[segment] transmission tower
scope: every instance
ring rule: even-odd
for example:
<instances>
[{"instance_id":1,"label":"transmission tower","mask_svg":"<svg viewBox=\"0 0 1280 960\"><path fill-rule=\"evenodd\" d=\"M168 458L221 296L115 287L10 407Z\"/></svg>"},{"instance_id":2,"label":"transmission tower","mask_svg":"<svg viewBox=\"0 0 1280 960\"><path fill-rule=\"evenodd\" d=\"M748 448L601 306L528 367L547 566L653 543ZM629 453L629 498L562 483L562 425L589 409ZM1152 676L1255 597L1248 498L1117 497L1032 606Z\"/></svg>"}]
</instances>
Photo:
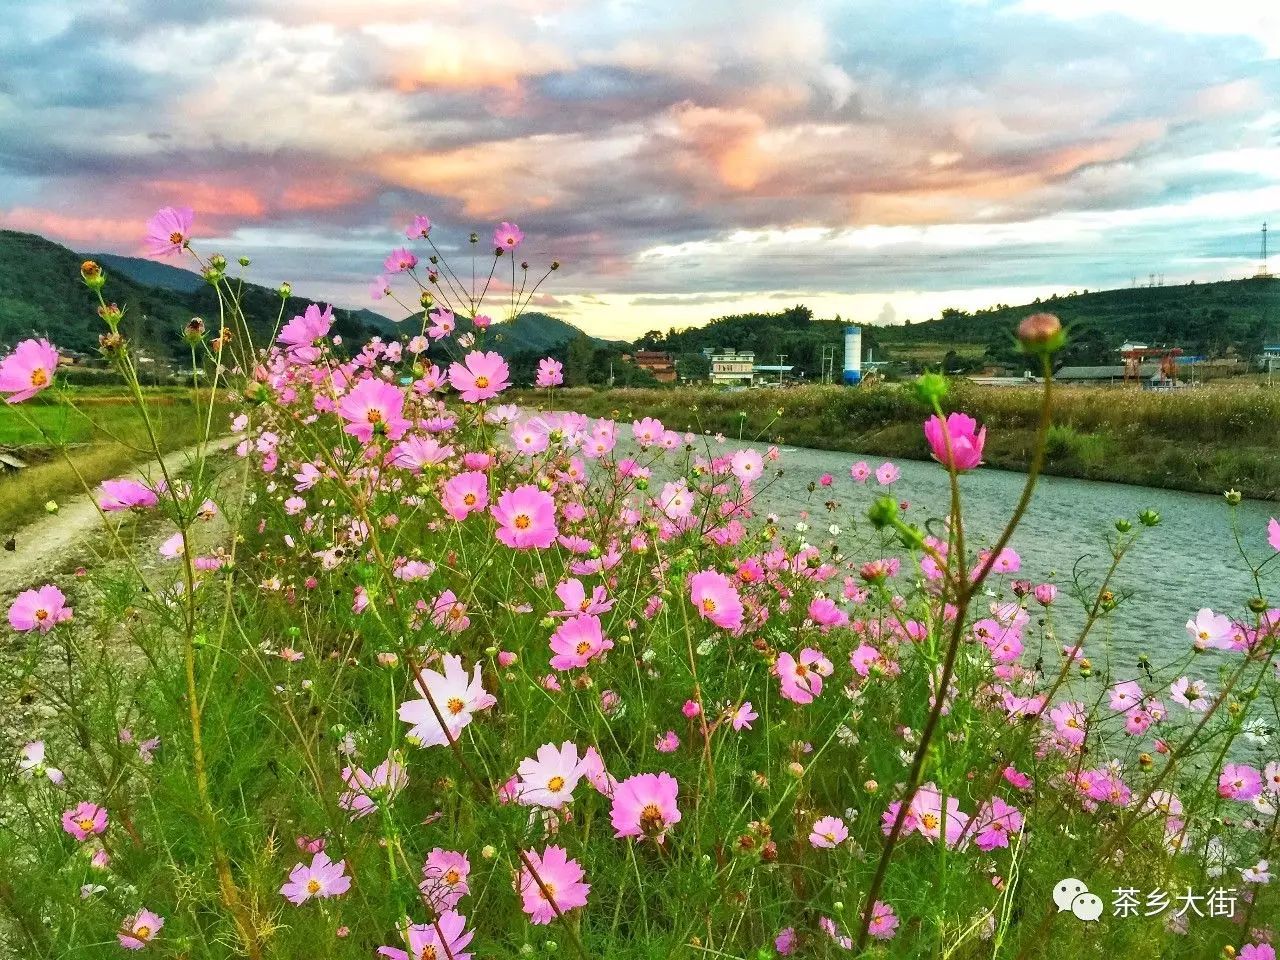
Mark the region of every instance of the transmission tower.
<instances>
[{"instance_id":1,"label":"transmission tower","mask_svg":"<svg viewBox=\"0 0 1280 960\"><path fill-rule=\"evenodd\" d=\"M1267 237L1268 229L1267 223L1264 222L1261 229L1261 255L1260 266L1256 276L1259 278L1265 278L1270 277L1267 261L1268 257Z\"/></svg>"}]
</instances>

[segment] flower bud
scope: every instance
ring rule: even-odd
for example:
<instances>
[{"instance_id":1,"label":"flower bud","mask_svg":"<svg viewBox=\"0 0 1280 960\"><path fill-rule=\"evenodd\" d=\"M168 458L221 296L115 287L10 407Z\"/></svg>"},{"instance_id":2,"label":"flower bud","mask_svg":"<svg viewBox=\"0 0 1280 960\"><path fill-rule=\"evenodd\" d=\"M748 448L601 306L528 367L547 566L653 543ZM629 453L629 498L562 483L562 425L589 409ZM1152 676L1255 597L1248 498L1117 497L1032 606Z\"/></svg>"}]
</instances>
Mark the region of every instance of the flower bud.
<instances>
[{"instance_id":1,"label":"flower bud","mask_svg":"<svg viewBox=\"0 0 1280 960\"><path fill-rule=\"evenodd\" d=\"M1161 516L1158 511L1151 509L1145 509L1138 516L1139 522L1148 527L1153 527L1157 525L1161 522Z\"/></svg>"},{"instance_id":2,"label":"flower bud","mask_svg":"<svg viewBox=\"0 0 1280 960\"><path fill-rule=\"evenodd\" d=\"M221 254L215 253L210 258L210 266L214 269L220 272L225 271L227 264L227 260L225 256Z\"/></svg>"},{"instance_id":3,"label":"flower bud","mask_svg":"<svg viewBox=\"0 0 1280 960\"><path fill-rule=\"evenodd\" d=\"M1057 351L1065 344L1066 338L1059 317L1049 313L1036 313L1025 318L1018 326L1016 335L1024 351L1033 354L1050 354Z\"/></svg>"},{"instance_id":4,"label":"flower bud","mask_svg":"<svg viewBox=\"0 0 1280 960\"><path fill-rule=\"evenodd\" d=\"M898 516L898 504L892 497L882 496L868 509L868 518L875 529L880 530L894 523Z\"/></svg>"},{"instance_id":5,"label":"flower bud","mask_svg":"<svg viewBox=\"0 0 1280 960\"><path fill-rule=\"evenodd\" d=\"M1124 518L1120 518L1115 521L1114 527L1117 531L1122 534L1130 532L1132 530L1132 526L1131 522Z\"/></svg>"},{"instance_id":6,"label":"flower bud","mask_svg":"<svg viewBox=\"0 0 1280 960\"><path fill-rule=\"evenodd\" d=\"M278 289L278 294L282 299L286 299L292 296L292 285L288 282L282 282Z\"/></svg>"},{"instance_id":7,"label":"flower bud","mask_svg":"<svg viewBox=\"0 0 1280 960\"><path fill-rule=\"evenodd\" d=\"M249 267L251 263L250 258L244 256L240 256L237 261L241 267Z\"/></svg>"},{"instance_id":8,"label":"flower bud","mask_svg":"<svg viewBox=\"0 0 1280 960\"><path fill-rule=\"evenodd\" d=\"M1224 492L1224 498L1229 505L1235 506L1240 504L1242 497L1240 491L1234 489L1230 489Z\"/></svg>"},{"instance_id":9,"label":"flower bud","mask_svg":"<svg viewBox=\"0 0 1280 960\"><path fill-rule=\"evenodd\" d=\"M1251 612L1257 614L1261 614L1267 611L1268 607L1268 603L1266 599L1262 597L1253 597L1248 602L1248 606Z\"/></svg>"},{"instance_id":10,"label":"flower bud","mask_svg":"<svg viewBox=\"0 0 1280 960\"><path fill-rule=\"evenodd\" d=\"M926 372L916 380L915 387L917 395L925 404L932 406L942 400L948 392L948 380L941 372Z\"/></svg>"},{"instance_id":11,"label":"flower bud","mask_svg":"<svg viewBox=\"0 0 1280 960\"><path fill-rule=\"evenodd\" d=\"M205 325L203 319L198 317L193 317L185 326L183 330L183 337L186 342L193 346L201 342L205 331Z\"/></svg>"},{"instance_id":12,"label":"flower bud","mask_svg":"<svg viewBox=\"0 0 1280 960\"><path fill-rule=\"evenodd\" d=\"M112 333L100 335L99 342L99 348L101 353L108 358L114 358L118 357L123 353L126 341L123 336L113 331Z\"/></svg>"},{"instance_id":13,"label":"flower bud","mask_svg":"<svg viewBox=\"0 0 1280 960\"><path fill-rule=\"evenodd\" d=\"M100 305L97 312L107 325L114 331L123 318L124 312L115 302L112 303Z\"/></svg>"},{"instance_id":14,"label":"flower bud","mask_svg":"<svg viewBox=\"0 0 1280 960\"><path fill-rule=\"evenodd\" d=\"M559 269L561 265L558 260L553 260L550 264L550 270L555 271Z\"/></svg>"},{"instance_id":15,"label":"flower bud","mask_svg":"<svg viewBox=\"0 0 1280 960\"><path fill-rule=\"evenodd\" d=\"M105 274L99 265L94 260L86 260L81 265L81 277L85 284L92 290L101 290L105 284L106 278Z\"/></svg>"},{"instance_id":16,"label":"flower bud","mask_svg":"<svg viewBox=\"0 0 1280 960\"><path fill-rule=\"evenodd\" d=\"M473 244L478 243L479 239L478 233L472 232L469 238L469 242Z\"/></svg>"},{"instance_id":17,"label":"flower bud","mask_svg":"<svg viewBox=\"0 0 1280 960\"><path fill-rule=\"evenodd\" d=\"M429 309L433 306L435 301L434 296L430 291L423 291L420 295L419 301L423 309Z\"/></svg>"}]
</instances>

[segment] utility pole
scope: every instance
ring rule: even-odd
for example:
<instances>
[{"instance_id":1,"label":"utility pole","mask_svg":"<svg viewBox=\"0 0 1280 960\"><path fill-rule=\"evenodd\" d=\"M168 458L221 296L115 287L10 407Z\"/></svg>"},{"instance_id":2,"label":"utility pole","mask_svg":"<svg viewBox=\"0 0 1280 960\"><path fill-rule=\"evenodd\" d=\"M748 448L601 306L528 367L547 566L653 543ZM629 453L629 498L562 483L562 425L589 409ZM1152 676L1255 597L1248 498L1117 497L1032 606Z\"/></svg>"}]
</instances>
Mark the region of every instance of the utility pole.
<instances>
[{"instance_id":1,"label":"utility pole","mask_svg":"<svg viewBox=\"0 0 1280 960\"><path fill-rule=\"evenodd\" d=\"M781 386L782 382L783 384L784 372L782 368L785 360L788 355L782 354L778 355L779 367L779 378L778 382Z\"/></svg>"}]
</instances>

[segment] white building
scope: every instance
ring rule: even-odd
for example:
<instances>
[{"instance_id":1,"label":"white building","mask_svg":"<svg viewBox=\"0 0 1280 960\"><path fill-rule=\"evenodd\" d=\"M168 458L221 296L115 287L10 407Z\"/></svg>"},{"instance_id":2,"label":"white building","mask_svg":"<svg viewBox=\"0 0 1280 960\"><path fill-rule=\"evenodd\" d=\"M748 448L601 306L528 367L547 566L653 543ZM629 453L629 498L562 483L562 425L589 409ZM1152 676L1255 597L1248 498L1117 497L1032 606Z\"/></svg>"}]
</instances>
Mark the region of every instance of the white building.
<instances>
[{"instance_id":1,"label":"white building","mask_svg":"<svg viewBox=\"0 0 1280 960\"><path fill-rule=\"evenodd\" d=\"M732 348L715 348L708 353L711 366L710 377L712 384L730 386L751 386L754 378L754 352L739 352Z\"/></svg>"}]
</instances>

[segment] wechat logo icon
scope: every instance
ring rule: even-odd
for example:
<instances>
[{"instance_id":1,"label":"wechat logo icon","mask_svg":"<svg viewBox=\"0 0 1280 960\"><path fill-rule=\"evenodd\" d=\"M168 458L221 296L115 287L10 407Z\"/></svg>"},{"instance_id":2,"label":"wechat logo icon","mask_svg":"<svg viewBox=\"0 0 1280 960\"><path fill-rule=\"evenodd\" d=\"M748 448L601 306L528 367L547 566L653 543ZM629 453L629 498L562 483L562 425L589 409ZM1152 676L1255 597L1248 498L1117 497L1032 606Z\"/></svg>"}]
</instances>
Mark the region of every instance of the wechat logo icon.
<instances>
[{"instance_id":1,"label":"wechat logo icon","mask_svg":"<svg viewBox=\"0 0 1280 960\"><path fill-rule=\"evenodd\" d=\"M1074 878L1060 880L1053 890L1053 898L1059 912L1069 911L1080 920L1087 922L1098 921L1103 911L1103 901L1097 896L1090 893L1083 882Z\"/></svg>"}]
</instances>

